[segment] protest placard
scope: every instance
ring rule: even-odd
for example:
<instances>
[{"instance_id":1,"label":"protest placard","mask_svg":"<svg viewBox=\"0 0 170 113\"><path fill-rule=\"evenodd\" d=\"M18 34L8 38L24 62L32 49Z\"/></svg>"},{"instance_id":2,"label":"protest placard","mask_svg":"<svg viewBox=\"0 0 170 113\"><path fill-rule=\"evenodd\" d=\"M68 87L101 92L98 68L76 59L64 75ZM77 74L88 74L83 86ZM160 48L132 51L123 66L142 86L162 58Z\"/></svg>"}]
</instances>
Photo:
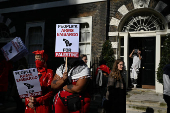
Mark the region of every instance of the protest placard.
<instances>
[{"instance_id":1,"label":"protest placard","mask_svg":"<svg viewBox=\"0 0 170 113\"><path fill-rule=\"evenodd\" d=\"M17 37L15 38L8 43L0 49L2 50L2 51L7 61L10 60L14 61L14 62L18 60L28 54L28 50L27 49L23 43L20 37Z\"/></svg>"},{"instance_id":2,"label":"protest placard","mask_svg":"<svg viewBox=\"0 0 170 113\"><path fill-rule=\"evenodd\" d=\"M56 35L55 50L55 57L79 57L79 24L56 24Z\"/></svg>"},{"instance_id":3,"label":"protest placard","mask_svg":"<svg viewBox=\"0 0 170 113\"><path fill-rule=\"evenodd\" d=\"M13 71L13 73L17 87L19 95L20 95L20 98L32 97L34 96L41 95L42 93L40 84L37 70L36 68L29 68L31 69L27 69L21 70Z\"/></svg>"}]
</instances>

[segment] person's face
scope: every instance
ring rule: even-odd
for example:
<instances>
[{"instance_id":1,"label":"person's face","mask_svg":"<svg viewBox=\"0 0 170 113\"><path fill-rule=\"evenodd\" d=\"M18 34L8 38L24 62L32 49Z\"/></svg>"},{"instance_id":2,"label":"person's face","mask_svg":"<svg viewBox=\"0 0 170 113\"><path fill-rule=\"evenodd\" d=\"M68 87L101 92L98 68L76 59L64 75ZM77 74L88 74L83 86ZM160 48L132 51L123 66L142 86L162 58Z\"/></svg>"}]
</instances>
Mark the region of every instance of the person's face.
<instances>
[{"instance_id":1,"label":"person's face","mask_svg":"<svg viewBox=\"0 0 170 113\"><path fill-rule=\"evenodd\" d=\"M42 61L43 62L45 61L40 57L35 57L35 61L38 60Z\"/></svg>"},{"instance_id":2,"label":"person's face","mask_svg":"<svg viewBox=\"0 0 170 113\"><path fill-rule=\"evenodd\" d=\"M40 60L41 62L41 58L36 57L35 60Z\"/></svg>"},{"instance_id":3,"label":"person's face","mask_svg":"<svg viewBox=\"0 0 170 113\"><path fill-rule=\"evenodd\" d=\"M118 66L118 70L123 70L123 62L119 62Z\"/></svg>"},{"instance_id":4,"label":"person's face","mask_svg":"<svg viewBox=\"0 0 170 113\"><path fill-rule=\"evenodd\" d=\"M82 59L86 64L87 62L87 57L83 57Z\"/></svg>"}]
</instances>

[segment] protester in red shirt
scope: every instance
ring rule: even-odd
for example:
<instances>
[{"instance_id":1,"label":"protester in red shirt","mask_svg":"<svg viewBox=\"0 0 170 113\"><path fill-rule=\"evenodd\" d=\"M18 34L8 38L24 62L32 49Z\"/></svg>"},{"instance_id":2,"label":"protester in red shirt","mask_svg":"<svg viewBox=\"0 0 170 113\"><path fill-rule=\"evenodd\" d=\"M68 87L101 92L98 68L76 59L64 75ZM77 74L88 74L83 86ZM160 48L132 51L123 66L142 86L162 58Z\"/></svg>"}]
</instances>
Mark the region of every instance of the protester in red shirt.
<instances>
[{"instance_id":1,"label":"protester in red shirt","mask_svg":"<svg viewBox=\"0 0 170 113\"><path fill-rule=\"evenodd\" d=\"M52 109L52 100L51 100L54 95L53 96L53 91L51 89L51 82L53 79L53 71L51 69L47 69L47 67L46 62L48 58L47 54L44 53L44 50L38 50L33 52L35 55L35 61L36 67L38 71L38 74L41 87L42 91L42 95L41 96L26 98L25 100L26 110L25 108L25 113L51 113Z\"/></svg>"}]
</instances>

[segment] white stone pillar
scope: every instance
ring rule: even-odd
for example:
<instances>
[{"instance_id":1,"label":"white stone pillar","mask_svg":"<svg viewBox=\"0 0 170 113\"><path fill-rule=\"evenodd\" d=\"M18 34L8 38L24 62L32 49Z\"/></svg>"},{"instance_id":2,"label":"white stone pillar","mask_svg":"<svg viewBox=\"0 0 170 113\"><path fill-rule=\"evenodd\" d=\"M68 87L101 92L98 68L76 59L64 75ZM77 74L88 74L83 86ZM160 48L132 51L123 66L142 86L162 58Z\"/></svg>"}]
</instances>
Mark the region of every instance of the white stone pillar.
<instances>
[{"instance_id":1,"label":"white stone pillar","mask_svg":"<svg viewBox=\"0 0 170 113\"><path fill-rule=\"evenodd\" d=\"M126 79L126 89L128 85L128 78L129 68L129 64L128 66L129 62L129 39L128 35L129 37L128 32L119 32L119 36L123 37L122 36L124 37L124 64L126 72L125 81Z\"/></svg>"},{"instance_id":2,"label":"white stone pillar","mask_svg":"<svg viewBox=\"0 0 170 113\"><path fill-rule=\"evenodd\" d=\"M155 62L155 80L156 92L161 93L163 93L163 85L157 81L157 72L160 61L161 53L161 35L157 33L156 36L156 48L155 52L156 50L155 59L156 59Z\"/></svg>"}]
</instances>

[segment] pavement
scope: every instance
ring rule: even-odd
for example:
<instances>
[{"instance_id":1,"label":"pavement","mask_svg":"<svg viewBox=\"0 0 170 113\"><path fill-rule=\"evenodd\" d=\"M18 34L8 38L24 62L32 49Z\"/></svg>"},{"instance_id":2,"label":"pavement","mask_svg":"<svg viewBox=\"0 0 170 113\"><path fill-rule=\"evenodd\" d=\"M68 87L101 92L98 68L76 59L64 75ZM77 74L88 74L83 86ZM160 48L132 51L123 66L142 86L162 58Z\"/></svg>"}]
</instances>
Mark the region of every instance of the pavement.
<instances>
[{"instance_id":1,"label":"pavement","mask_svg":"<svg viewBox=\"0 0 170 113\"><path fill-rule=\"evenodd\" d=\"M166 113L167 106L164 100L163 99L163 94L159 93L156 93L155 90L150 89L146 89L136 88L135 89L131 89L127 91L126 100L126 113ZM92 96L92 97L90 105L90 109L89 113L104 113L102 108L101 107L101 97L99 93L97 93ZM0 113L19 113L15 111L16 109L16 103L12 97L8 97L6 100L5 104L2 106L0 106Z\"/></svg>"},{"instance_id":2,"label":"pavement","mask_svg":"<svg viewBox=\"0 0 170 113\"><path fill-rule=\"evenodd\" d=\"M151 89L143 89L139 88L136 88L128 90L126 97L126 113L166 113L167 108L167 104L165 102L163 98L163 94L161 93L156 93L155 90Z\"/></svg>"},{"instance_id":3,"label":"pavement","mask_svg":"<svg viewBox=\"0 0 170 113\"><path fill-rule=\"evenodd\" d=\"M167 106L163 98L163 94L159 93L156 93L155 90L151 89L146 89L136 88L132 88L134 89L129 89L127 90L126 101L126 113L166 113L167 107ZM94 94L92 99L91 102L90 109L89 113L105 113L103 109L101 107L101 99L102 101L100 94Z\"/></svg>"}]
</instances>

